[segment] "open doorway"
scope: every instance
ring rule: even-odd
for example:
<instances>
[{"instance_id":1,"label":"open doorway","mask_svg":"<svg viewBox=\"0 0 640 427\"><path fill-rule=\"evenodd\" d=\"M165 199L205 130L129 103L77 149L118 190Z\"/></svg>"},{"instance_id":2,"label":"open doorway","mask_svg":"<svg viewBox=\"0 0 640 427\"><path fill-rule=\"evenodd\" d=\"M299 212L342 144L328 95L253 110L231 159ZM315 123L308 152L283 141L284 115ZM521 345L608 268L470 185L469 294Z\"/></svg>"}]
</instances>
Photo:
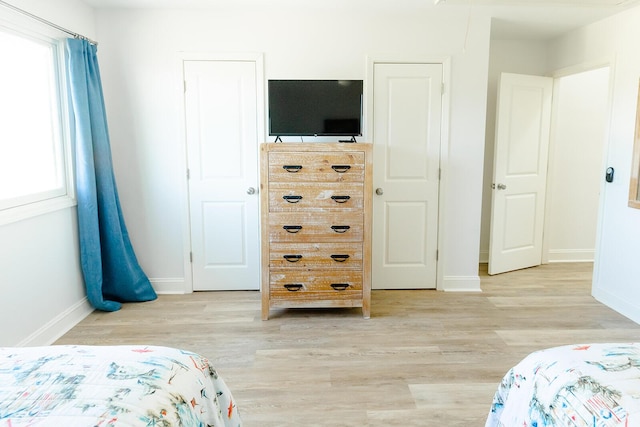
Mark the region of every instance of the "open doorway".
<instances>
[{"instance_id":1,"label":"open doorway","mask_svg":"<svg viewBox=\"0 0 640 427\"><path fill-rule=\"evenodd\" d=\"M609 78L610 70L608 66L554 78L554 95L546 206L543 252L543 263L552 262L593 261L595 256L596 239L601 183L604 178L605 162L605 146L609 113Z\"/></svg>"},{"instance_id":2,"label":"open doorway","mask_svg":"<svg viewBox=\"0 0 640 427\"><path fill-rule=\"evenodd\" d=\"M595 254L595 243L601 183L604 175L604 158L609 102L609 66L555 77L553 84L553 102L547 174L546 197L536 203L544 203L544 226L537 231L544 236L543 244L537 250L540 255L537 260L516 268L528 267L548 262L568 262L593 261ZM491 192L492 180L485 175L485 200ZM487 226L486 218L492 216L492 211L483 209L483 228ZM513 252L527 247L525 242L520 246L514 246ZM493 147L488 147L487 154L493 151ZM492 144L493 140L487 139L487 144Z\"/></svg>"}]
</instances>

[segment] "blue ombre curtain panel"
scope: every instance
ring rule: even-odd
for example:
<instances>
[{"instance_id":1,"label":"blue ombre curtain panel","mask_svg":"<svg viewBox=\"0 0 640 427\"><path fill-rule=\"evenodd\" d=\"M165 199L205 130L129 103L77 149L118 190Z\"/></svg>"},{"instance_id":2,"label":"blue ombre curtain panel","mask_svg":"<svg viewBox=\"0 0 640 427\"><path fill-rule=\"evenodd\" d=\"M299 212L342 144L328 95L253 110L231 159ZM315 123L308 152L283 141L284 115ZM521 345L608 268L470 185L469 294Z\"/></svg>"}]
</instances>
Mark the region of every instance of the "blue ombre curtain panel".
<instances>
[{"instance_id":1,"label":"blue ombre curtain panel","mask_svg":"<svg viewBox=\"0 0 640 427\"><path fill-rule=\"evenodd\" d=\"M102 87L95 46L85 40L66 39L68 77L72 110L72 126L75 150L75 174L81 263L88 299L94 308L105 311L114 311L121 308L121 302L149 301L158 298L147 277L139 265L131 244L121 211L113 170Z\"/></svg>"}]
</instances>

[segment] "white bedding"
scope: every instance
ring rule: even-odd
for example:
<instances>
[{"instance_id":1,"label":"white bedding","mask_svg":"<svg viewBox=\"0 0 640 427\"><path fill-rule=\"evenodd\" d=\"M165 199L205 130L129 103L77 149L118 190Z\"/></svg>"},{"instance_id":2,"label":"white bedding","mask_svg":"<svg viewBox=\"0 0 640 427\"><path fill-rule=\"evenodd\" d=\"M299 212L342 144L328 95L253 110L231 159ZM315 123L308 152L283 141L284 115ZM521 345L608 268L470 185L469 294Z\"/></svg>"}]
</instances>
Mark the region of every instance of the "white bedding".
<instances>
[{"instance_id":1,"label":"white bedding","mask_svg":"<svg viewBox=\"0 0 640 427\"><path fill-rule=\"evenodd\" d=\"M233 397L224 382L205 358L194 353L173 348L146 346L51 346L24 348L0 348L0 427L30 426L193 426L238 427L242 425Z\"/></svg>"},{"instance_id":2,"label":"white bedding","mask_svg":"<svg viewBox=\"0 0 640 427\"><path fill-rule=\"evenodd\" d=\"M574 345L552 348L532 353L506 373L497 391L485 427L500 427L587 426L593 427L640 426L640 343L617 344L603 344Z\"/></svg>"}]
</instances>

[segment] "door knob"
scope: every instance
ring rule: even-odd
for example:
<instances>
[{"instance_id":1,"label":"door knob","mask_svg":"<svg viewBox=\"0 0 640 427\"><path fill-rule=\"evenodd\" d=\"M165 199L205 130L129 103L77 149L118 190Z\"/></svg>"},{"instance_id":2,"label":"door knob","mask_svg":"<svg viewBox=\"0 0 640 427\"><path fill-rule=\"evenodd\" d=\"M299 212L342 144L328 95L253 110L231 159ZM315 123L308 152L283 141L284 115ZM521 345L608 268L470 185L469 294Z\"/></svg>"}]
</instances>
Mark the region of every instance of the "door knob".
<instances>
[{"instance_id":1,"label":"door knob","mask_svg":"<svg viewBox=\"0 0 640 427\"><path fill-rule=\"evenodd\" d=\"M253 187L249 187L247 190L247 194L252 195L256 193L256 189Z\"/></svg>"},{"instance_id":2,"label":"door knob","mask_svg":"<svg viewBox=\"0 0 640 427\"><path fill-rule=\"evenodd\" d=\"M504 184L500 183L497 184L497 189L500 190L504 190L508 187Z\"/></svg>"},{"instance_id":3,"label":"door knob","mask_svg":"<svg viewBox=\"0 0 640 427\"><path fill-rule=\"evenodd\" d=\"M375 191L376 195L383 195L383 189L381 188L377 188Z\"/></svg>"}]
</instances>

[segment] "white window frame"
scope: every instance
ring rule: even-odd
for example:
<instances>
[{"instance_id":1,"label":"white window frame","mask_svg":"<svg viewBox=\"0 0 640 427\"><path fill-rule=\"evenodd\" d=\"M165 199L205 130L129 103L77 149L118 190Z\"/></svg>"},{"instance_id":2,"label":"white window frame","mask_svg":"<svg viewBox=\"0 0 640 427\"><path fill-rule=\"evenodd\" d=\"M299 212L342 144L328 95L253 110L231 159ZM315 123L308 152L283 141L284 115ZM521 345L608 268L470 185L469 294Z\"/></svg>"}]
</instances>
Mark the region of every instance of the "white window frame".
<instances>
[{"instance_id":1,"label":"white window frame","mask_svg":"<svg viewBox=\"0 0 640 427\"><path fill-rule=\"evenodd\" d=\"M54 57L55 81L58 99L58 116L56 125L59 130L60 152L59 161L63 164L59 165L63 175L61 187L51 190L23 196L12 199L10 205L0 208L0 225L8 224L74 206L77 204L75 197L75 189L73 177L73 161L70 122L70 115L65 66L65 56L63 40L48 33L48 29L38 28L29 25L0 21L0 31L7 32L20 37L51 45Z\"/></svg>"}]
</instances>

